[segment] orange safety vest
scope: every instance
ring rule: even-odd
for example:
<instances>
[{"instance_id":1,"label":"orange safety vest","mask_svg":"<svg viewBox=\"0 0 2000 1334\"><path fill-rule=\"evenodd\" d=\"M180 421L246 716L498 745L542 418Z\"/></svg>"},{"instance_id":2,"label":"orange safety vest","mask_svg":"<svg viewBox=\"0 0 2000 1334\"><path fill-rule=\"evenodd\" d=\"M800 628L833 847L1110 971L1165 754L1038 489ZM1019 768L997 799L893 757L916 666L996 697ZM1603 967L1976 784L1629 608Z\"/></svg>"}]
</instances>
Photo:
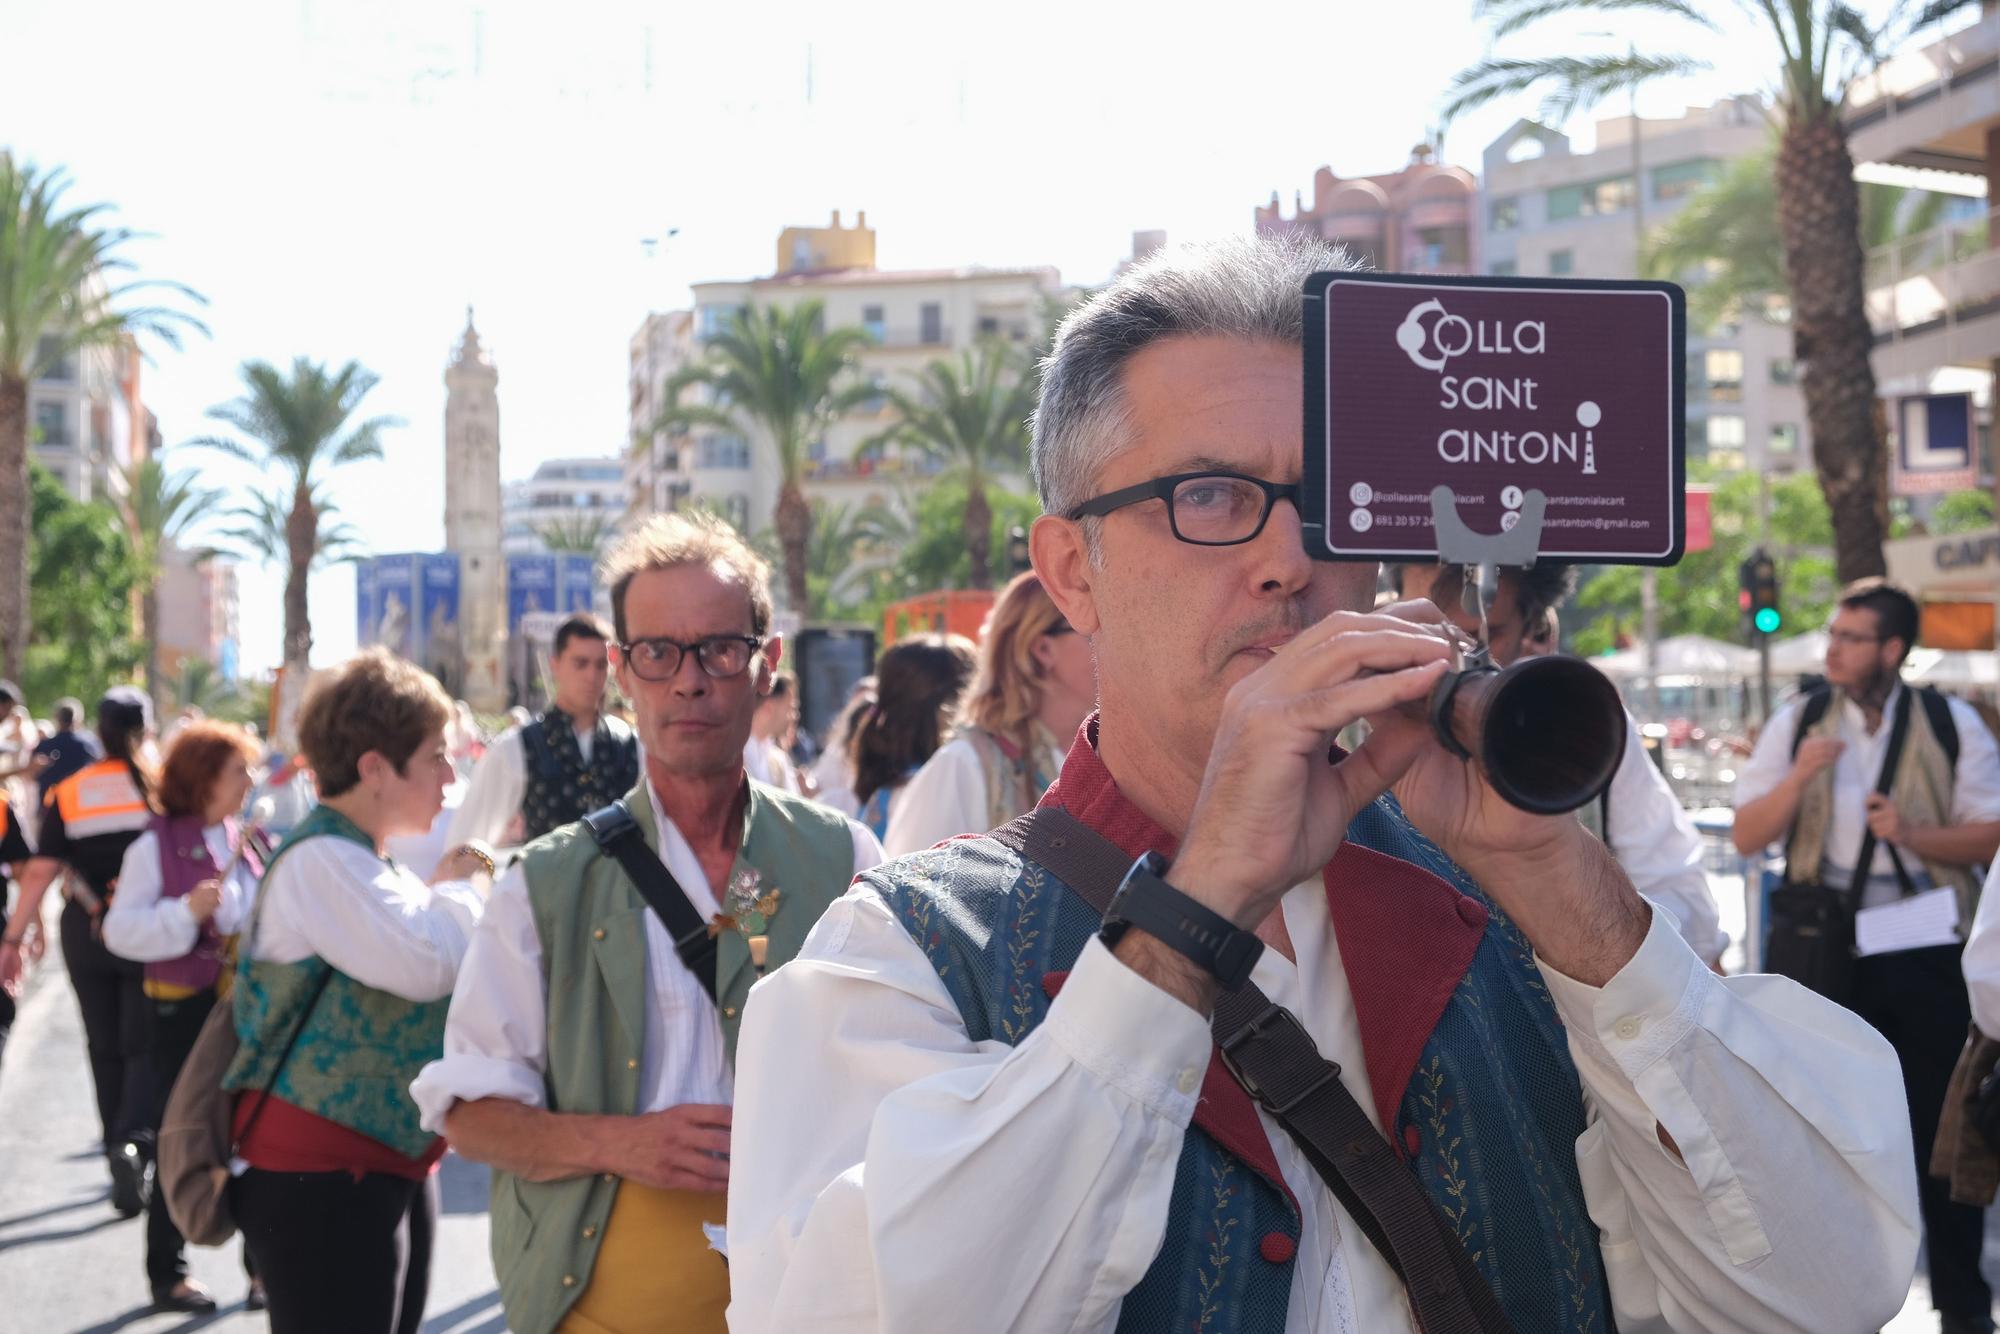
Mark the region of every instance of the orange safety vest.
<instances>
[{"instance_id":1,"label":"orange safety vest","mask_svg":"<svg viewBox=\"0 0 2000 1334\"><path fill-rule=\"evenodd\" d=\"M106 759L92 764L70 776L49 793L45 804L54 807L61 819L66 836L73 840L103 835L143 831L153 814L124 760Z\"/></svg>"}]
</instances>

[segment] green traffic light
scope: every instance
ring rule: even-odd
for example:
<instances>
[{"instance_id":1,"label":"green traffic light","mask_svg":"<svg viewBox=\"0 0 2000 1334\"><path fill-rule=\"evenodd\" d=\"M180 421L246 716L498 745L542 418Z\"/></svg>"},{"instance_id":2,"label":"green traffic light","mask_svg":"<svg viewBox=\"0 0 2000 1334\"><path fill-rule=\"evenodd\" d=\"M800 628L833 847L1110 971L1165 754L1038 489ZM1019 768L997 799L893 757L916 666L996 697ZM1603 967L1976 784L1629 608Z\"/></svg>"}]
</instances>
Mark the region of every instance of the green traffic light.
<instances>
[{"instance_id":1,"label":"green traffic light","mask_svg":"<svg viewBox=\"0 0 2000 1334\"><path fill-rule=\"evenodd\" d=\"M1769 635L1777 632L1781 625L1781 614L1776 608L1766 607L1758 610L1754 617L1754 626L1758 632Z\"/></svg>"}]
</instances>

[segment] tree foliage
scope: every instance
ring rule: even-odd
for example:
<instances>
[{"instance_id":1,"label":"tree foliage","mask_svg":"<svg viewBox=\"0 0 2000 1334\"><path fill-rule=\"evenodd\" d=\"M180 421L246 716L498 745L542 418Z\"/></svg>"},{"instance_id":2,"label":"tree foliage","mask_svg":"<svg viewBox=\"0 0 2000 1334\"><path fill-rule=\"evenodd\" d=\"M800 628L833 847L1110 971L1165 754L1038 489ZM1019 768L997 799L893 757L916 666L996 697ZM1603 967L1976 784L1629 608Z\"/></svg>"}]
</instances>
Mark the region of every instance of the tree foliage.
<instances>
[{"instance_id":1,"label":"tree foliage","mask_svg":"<svg viewBox=\"0 0 2000 1334\"><path fill-rule=\"evenodd\" d=\"M183 285L155 280L134 280L127 248L139 235L127 228L103 225L103 204L72 208L63 202L69 183L62 170L39 171L0 152L0 675L19 669L27 646L34 602L30 592L28 510L32 506L28 443L28 384L82 350L130 345L142 335L176 348L184 332L206 332L205 326L184 307L204 304L203 297ZM161 293L174 299L156 305Z\"/></svg>"},{"instance_id":2,"label":"tree foliage","mask_svg":"<svg viewBox=\"0 0 2000 1334\"><path fill-rule=\"evenodd\" d=\"M131 605L143 574L124 523L113 507L100 502L78 503L51 473L38 465L31 465L32 542L29 555L31 613L37 630L27 653L21 683L30 703L43 710L64 694L94 701L110 685L130 680L145 652L132 635Z\"/></svg>"},{"instance_id":3,"label":"tree foliage","mask_svg":"<svg viewBox=\"0 0 2000 1334\"><path fill-rule=\"evenodd\" d=\"M1717 480L1711 498L1712 548L1684 555L1679 565L1657 570L1661 635L1697 634L1730 642L1743 642L1738 590L1738 566L1759 543L1757 514L1763 477L1739 472ZM1785 638L1823 625L1839 588L1830 554L1834 534L1824 499L1810 474L1794 474L1770 483L1770 552L1778 567ZM1586 656L1612 651L1637 634L1642 571L1637 567L1589 567L1575 602L1580 613L1595 613L1571 639L1571 649Z\"/></svg>"}]
</instances>

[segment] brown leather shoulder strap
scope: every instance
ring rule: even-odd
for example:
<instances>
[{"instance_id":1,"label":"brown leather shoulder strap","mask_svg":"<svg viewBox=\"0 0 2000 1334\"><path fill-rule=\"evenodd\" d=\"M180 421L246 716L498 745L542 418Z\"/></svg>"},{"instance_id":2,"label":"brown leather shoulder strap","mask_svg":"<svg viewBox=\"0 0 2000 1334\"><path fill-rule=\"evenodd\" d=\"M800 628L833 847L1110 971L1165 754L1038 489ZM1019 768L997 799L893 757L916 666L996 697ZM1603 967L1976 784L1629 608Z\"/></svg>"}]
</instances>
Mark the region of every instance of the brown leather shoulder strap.
<instances>
[{"instance_id":1,"label":"brown leather shoulder strap","mask_svg":"<svg viewBox=\"0 0 2000 1334\"><path fill-rule=\"evenodd\" d=\"M1219 997L1211 1027L1225 1064L1238 1083L1282 1125L1357 1224L1403 1280L1423 1334L1510 1334L1511 1324L1465 1248L1412 1173L1339 1080L1340 1067L1322 1055L1299 1020L1250 982ZM991 837L1051 871L1102 916L1131 862L1121 850L1058 806L1042 806L991 832Z\"/></svg>"}]
</instances>

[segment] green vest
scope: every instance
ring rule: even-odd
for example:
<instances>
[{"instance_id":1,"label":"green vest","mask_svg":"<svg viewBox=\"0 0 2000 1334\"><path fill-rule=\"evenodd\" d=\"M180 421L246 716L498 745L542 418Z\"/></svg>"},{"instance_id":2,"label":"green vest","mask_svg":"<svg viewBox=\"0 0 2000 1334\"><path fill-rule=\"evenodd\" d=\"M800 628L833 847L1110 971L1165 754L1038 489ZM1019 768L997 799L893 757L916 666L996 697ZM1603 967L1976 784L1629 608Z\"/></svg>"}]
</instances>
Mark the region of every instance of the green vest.
<instances>
[{"instance_id":1,"label":"green vest","mask_svg":"<svg viewBox=\"0 0 2000 1334\"><path fill-rule=\"evenodd\" d=\"M425 1064L440 1058L449 997L416 1003L359 982L315 956L291 965L253 960L254 935L266 898L260 893L241 952L232 1002L240 1046L221 1083L226 1090L262 1090L324 971L331 974L272 1090L275 1097L367 1136L410 1158L422 1157L436 1138L422 1128L408 1087ZM373 841L333 807L317 805L284 840L265 870L265 881L291 848L310 837L341 837L374 851Z\"/></svg>"},{"instance_id":2,"label":"green vest","mask_svg":"<svg viewBox=\"0 0 2000 1334\"><path fill-rule=\"evenodd\" d=\"M601 853L581 823L565 826L526 846L520 857L540 945L547 1009L546 1107L561 1114L634 1115L639 1109L640 1064L647 1022L646 905L615 860ZM493 1173L490 1218L491 1253L509 1328L517 1334L550 1334L589 1284L602 1232L615 1200L619 1180L610 1174L537 1184L497 1170ZM837 813L753 780L735 872L754 867L764 890L781 890L780 906L768 921L767 971L792 959L825 909L845 892L852 878L854 851L847 820ZM732 1066L741 1015L756 977L743 934L727 930L718 937L717 992L723 1036ZM647 846L657 853L659 838L644 777L626 799Z\"/></svg>"}]
</instances>

